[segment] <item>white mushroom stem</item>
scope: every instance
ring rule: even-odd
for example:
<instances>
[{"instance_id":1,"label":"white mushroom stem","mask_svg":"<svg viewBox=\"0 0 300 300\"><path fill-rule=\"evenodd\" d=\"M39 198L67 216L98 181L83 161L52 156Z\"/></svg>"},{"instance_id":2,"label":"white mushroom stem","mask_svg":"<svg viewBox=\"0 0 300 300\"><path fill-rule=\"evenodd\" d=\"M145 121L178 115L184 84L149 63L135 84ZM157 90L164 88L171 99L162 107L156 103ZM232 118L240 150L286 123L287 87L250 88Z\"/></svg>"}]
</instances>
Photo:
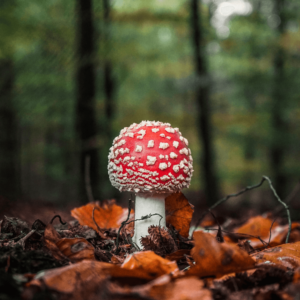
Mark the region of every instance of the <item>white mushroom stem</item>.
<instances>
[{"instance_id":1,"label":"white mushroom stem","mask_svg":"<svg viewBox=\"0 0 300 300\"><path fill-rule=\"evenodd\" d=\"M165 198L169 195L167 194L145 193L137 193L135 200L135 219L144 219L142 218L151 214L158 214L142 220L135 221L133 241L135 243L142 249L143 248L140 241L141 237L146 237L144 236L149 235L148 231L148 227L152 225L158 226L159 224L163 227L166 227L165 208ZM162 220L161 218L159 215L162 215Z\"/></svg>"}]
</instances>

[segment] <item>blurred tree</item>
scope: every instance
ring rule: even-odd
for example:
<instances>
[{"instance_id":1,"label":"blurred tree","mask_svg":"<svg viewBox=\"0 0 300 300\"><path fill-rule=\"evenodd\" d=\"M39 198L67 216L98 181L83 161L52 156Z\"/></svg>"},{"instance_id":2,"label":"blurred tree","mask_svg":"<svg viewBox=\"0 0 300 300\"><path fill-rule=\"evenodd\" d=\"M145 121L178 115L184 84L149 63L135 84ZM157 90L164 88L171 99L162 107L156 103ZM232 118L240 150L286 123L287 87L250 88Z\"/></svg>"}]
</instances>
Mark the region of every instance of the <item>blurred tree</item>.
<instances>
[{"instance_id":1,"label":"blurred tree","mask_svg":"<svg viewBox=\"0 0 300 300\"><path fill-rule=\"evenodd\" d=\"M113 138L112 133L112 122L114 114L114 92L115 86L114 79L112 73L112 64L109 56L111 45L110 41L111 37L111 24L110 26L111 20L111 15L110 11L111 9L109 0L103 0L104 22L104 29L103 42L105 49L104 72L104 81L105 101L105 105L106 123L107 125L105 129L108 137L108 141L112 141Z\"/></svg>"},{"instance_id":2,"label":"blurred tree","mask_svg":"<svg viewBox=\"0 0 300 300\"><path fill-rule=\"evenodd\" d=\"M19 160L18 149L17 126L16 113L13 101L13 92L14 78L13 61L7 57L0 60L0 196L3 196L8 199L15 199L19 194Z\"/></svg>"},{"instance_id":3,"label":"blurred tree","mask_svg":"<svg viewBox=\"0 0 300 300\"><path fill-rule=\"evenodd\" d=\"M201 21L201 1L197 0L191 0L191 22L192 40L194 52L194 58L195 70L197 77L196 99L198 111L198 130L200 131L200 135L202 148L202 159L201 164L202 172L202 176L204 183L204 187L207 203L210 205L214 203L218 198L218 191L217 180L215 170L214 152L212 142L211 114L210 103L210 80L207 68L205 54L205 49L203 33L203 25Z\"/></svg>"},{"instance_id":4,"label":"blurred tree","mask_svg":"<svg viewBox=\"0 0 300 300\"><path fill-rule=\"evenodd\" d=\"M274 25L277 34L277 38L274 51L273 70L274 77L273 77L271 114L272 138L272 142L270 152L271 166L274 178L274 184L280 197L285 197L287 190L287 178L284 169L285 154L289 147L287 143L286 135L288 127L285 116L286 98L286 84L285 67L287 54L281 42L281 40L286 31L286 24L287 22L285 14L285 0L274 0L274 12L273 18L278 18L273 21L278 23Z\"/></svg>"},{"instance_id":5,"label":"blurred tree","mask_svg":"<svg viewBox=\"0 0 300 300\"><path fill-rule=\"evenodd\" d=\"M95 71L94 30L93 19L92 0L77 0L78 30L78 48L77 71L77 92L76 115L76 128L78 136L80 140L80 174L79 191L81 200L86 199L85 180L85 160L88 155L90 158L90 174L92 190L97 194L98 182L98 156L96 135L97 133L97 125L95 113Z\"/></svg>"}]
</instances>

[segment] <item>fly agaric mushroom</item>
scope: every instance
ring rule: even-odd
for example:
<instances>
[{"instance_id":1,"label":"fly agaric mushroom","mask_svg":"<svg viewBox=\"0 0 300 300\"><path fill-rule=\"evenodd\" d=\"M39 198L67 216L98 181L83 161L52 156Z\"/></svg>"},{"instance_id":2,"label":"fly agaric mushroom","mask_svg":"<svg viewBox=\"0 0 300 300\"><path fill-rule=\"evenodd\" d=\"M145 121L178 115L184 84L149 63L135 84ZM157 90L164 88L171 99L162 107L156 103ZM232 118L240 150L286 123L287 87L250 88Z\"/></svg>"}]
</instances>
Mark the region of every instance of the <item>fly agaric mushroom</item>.
<instances>
[{"instance_id":1,"label":"fly agaric mushroom","mask_svg":"<svg viewBox=\"0 0 300 300\"><path fill-rule=\"evenodd\" d=\"M133 241L141 248L140 240L142 236L148 235L148 227L152 225L158 225L161 217L157 215L146 218L142 218L151 214L158 214L163 217L160 223L162 227L166 227L165 208L165 198L174 192L178 192L184 188L189 186L193 171L191 151L188 147L188 141L181 134L178 128L172 128L170 124L166 123L151 121L143 121L139 124L134 124L121 130L119 136L115 138L108 157L109 161L108 168L109 177L112 185L121 191L128 191L136 193L135 206L135 219L143 219L135 222L135 230Z\"/></svg>"}]
</instances>

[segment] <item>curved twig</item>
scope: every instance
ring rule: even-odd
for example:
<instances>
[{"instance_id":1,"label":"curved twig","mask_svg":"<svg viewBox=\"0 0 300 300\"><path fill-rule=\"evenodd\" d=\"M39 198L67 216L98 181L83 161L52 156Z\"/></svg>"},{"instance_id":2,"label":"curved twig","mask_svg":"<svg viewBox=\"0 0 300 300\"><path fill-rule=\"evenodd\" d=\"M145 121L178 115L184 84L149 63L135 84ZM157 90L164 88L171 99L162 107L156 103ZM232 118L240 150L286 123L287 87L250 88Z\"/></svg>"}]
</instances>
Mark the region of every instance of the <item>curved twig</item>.
<instances>
[{"instance_id":1,"label":"curved twig","mask_svg":"<svg viewBox=\"0 0 300 300\"><path fill-rule=\"evenodd\" d=\"M96 206L94 206L92 213L92 217L93 221L97 228L100 233L101 231L101 230L94 218L94 213L95 209L99 210L100 209Z\"/></svg>"},{"instance_id":2,"label":"curved twig","mask_svg":"<svg viewBox=\"0 0 300 300\"><path fill-rule=\"evenodd\" d=\"M291 230L291 220L289 208L287 204L281 200L273 186L271 181L268 176L263 176L263 179L267 180L272 191L274 195L275 196L279 203L283 205L287 213L288 223L289 223L289 227L285 243L288 243Z\"/></svg>"},{"instance_id":3,"label":"curved twig","mask_svg":"<svg viewBox=\"0 0 300 300\"><path fill-rule=\"evenodd\" d=\"M51 219L50 224L52 224L55 219L58 218L59 218L59 220L62 225L66 225L67 223L68 222L63 222L60 215L56 215Z\"/></svg>"}]
</instances>

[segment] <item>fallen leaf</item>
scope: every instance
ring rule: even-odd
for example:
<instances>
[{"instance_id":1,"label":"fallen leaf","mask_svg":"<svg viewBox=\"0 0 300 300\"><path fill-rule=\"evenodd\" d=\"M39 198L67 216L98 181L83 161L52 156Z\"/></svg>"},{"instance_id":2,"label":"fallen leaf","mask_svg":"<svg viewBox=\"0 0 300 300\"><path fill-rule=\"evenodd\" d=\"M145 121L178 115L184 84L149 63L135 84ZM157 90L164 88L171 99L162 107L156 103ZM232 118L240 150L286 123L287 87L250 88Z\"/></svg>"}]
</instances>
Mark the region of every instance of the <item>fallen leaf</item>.
<instances>
[{"instance_id":1,"label":"fallen leaf","mask_svg":"<svg viewBox=\"0 0 300 300\"><path fill-rule=\"evenodd\" d=\"M120 256L113 254L112 253L111 261L113 264L120 265L124 262L124 258L123 258Z\"/></svg>"},{"instance_id":2,"label":"fallen leaf","mask_svg":"<svg viewBox=\"0 0 300 300\"><path fill-rule=\"evenodd\" d=\"M32 281L28 282L26 286L39 288L42 290L46 288L69 296L67 299L89 299L90 294L101 294L105 299L110 299L109 296L110 291L107 288L108 279L112 278L117 281L122 282L129 282L133 285L143 284L156 277L144 268L128 269L113 264L102 262L87 260L83 260L83 261L67 266L50 270L43 271L37 274ZM107 293L107 298L103 296Z\"/></svg>"},{"instance_id":3,"label":"fallen leaf","mask_svg":"<svg viewBox=\"0 0 300 300\"><path fill-rule=\"evenodd\" d=\"M134 253L128 256L125 260L121 267L125 269L136 270L141 270L146 272L155 278L165 274L169 274L178 270L176 262L165 259L160 256L156 255L153 251L145 251L141 252Z\"/></svg>"},{"instance_id":4,"label":"fallen leaf","mask_svg":"<svg viewBox=\"0 0 300 300\"><path fill-rule=\"evenodd\" d=\"M159 300L200 300L198 299L205 300L211 300L213 299L211 291L205 288L204 287L204 282L196 277L191 277L187 278L180 278L173 281L168 282L167 284L163 285L154 284L148 294L151 298Z\"/></svg>"},{"instance_id":5,"label":"fallen leaf","mask_svg":"<svg viewBox=\"0 0 300 300\"><path fill-rule=\"evenodd\" d=\"M272 229L271 232L271 238L269 246L272 247L285 243L286 238L288 231L288 229L289 225L286 225L282 226L278 226ZM289 239L289 243L297 242L300 241L300 223L296 222L293 222L291 227L291 231ZM262 246L262 244L259 240L251 238L248 239L251 240L251 246L255 248L258 248ZM269 241L269 233L268 236L262 237L262 241L263 239L267 244Z\"/></svg>"},{"instance_id":6,"label":"fallen leaf","mask_svg":"<svg viewBox=\"0 0 300 300\"><path fill-rule=\"evenodd\" d=\"M173 260L177 261L181 259L184 259L184 255L190 255L190 251L192 250L189 249L182 249L178 250L170 254L165 256L165 260L166 259L173 261Z\"/></svg>"},{"instance_id":7,"label":"fallen leaf","mask_svg":"<svg viewBox=\"0 0 300 300\"><path fill-rule=\"evenodd\" d=\"M179 192L180 193L174 193L165 199L166 217L166 222L174 226L179 232L183 237L188 237L189 234L190 224L194 210L193 205L189 203L183 193Z\"/></svg>"},{"instance_id":8,"label":"fallen leaf","mask_svg":"<svg viewBox=\"0 0 300 300\"><path fill-rule=\"evenodd\" d=\"M100 204L97 200L97 202L88 203L87 205L75 208L71 211L71 215L78 220L81 225L86 225L92 228L97 231L99 231L93 220L93 210L95 206L94 214L94 218L96 222L101 229L107 228L119 228L122 222L127 219L128 209L123 208L115 204L115 200L110 200L108 201L104 201ZM133 213L133 210L130 212Z\"/></svg>"},{"instance_id":9,"label":"fallen leaf","mask_svg":"<svg viewBox=\"0 0 300 300\"><path fill-rule=\"evenodd\" d=\"M300 267L299 267L295 269L293 277L293 282L295 283L300 281Z\"/></svg>"},{"instance_id":10,"label":"fallen leaf","mask_svg":"<svg viewBox=\"0 0 300 300\"><path fill-rule=\"evenodd\" d=\"M300 242L296 242L291 244L290 243L266 249L257 253L251 255L256 262L256 264L275 265L280 266L287 269L295 269L300 266Z\"/></svg>"},{"instance_id":11,"label":"fallen leaf","mask_svg":"<svg viewBox=\"0 0 300 300\"><path fill-rule=\"evenodd\" d=\"M257 216L249 219L245 224L238 228L234 230L235 231L233 232L259 236L264 237L269 236L271 226L273 222L271 219L262 217L263 216ZM273 227L274 227L278 226L278 222L274 222Z\"/></svg>"},{"instance_id":12,"label":"fallen leaf","mask_svg":"<svg viewBox=\"0 0 300 300\"><path fill-rule=\"evenodd\" d=\"M64 255L74 262L81 261L85 259L88 259L95 260L95 254L94 256L95 251L94 247L87 240L83 238L61 238L56 244L56 245L63 255Z\"/></svg>"},{"instance_id":13,"label":"fallen leaf","mask_svg":"<svg viewBox=\"0 0 300 300\"><path fill-rule=\"evenodd\" d=\"M67 259L65 255L63 255L61 251L59 249L56 244L61 238L60 236L55 229L52 224L48 224L45 229L44 234L44 243L45 247L49 249L54 258L55 258L58 260L63 260Z\"/></svg>"},{"instance_id":14,"label":"fallen leaf","mask_svg":"<svg viewBox=\"0 0 300 300\"><path fill-rule=\"evenodd\" d=\"M52 254L56 259L61 260L69 259L74 262L80 261L86 259L95 259L94 253L95 251L94 247L84 238L61 238L57 231L55 229L52 224L47 224L44 234L44 245L49 249Z\"/></svg>"},{"instance_id":15,"label":"fallen leaf","mask_svg":"<svg viewBox=\"0 0 300 300\"><path fill-rule=\"evenodd\" d=\"M193 267L192 267L187 271L187 275L195 275L202 277L214 276L218 277L228 273L245 271L245 270L253 268L255 264L254 260L248 255L248 253L240 249L237 245L226 243L227 242L221 243L217 242L215 238L211 234L200 231L195 231L193 237L195 241L195 247L191 250L191 254L197 264Z\"/></svg>"},{"instance_id":16,"label":"fallen leaf","mask_svg":"<svg viewBox=\"0 0 300 300\"><path fill-rule=\"evenodd\" d=\"M164 275L146 284L134 287L128 290L124 289L120 289L118 295L122 294L125 298L125 293L128 298L133 299L138 295L140 299L167 300L212 300L213 298L211 293L208 289L204 288L204 282L196 277L180 278L174 280L169 275Z\"/></svg>"}]
</instances>

